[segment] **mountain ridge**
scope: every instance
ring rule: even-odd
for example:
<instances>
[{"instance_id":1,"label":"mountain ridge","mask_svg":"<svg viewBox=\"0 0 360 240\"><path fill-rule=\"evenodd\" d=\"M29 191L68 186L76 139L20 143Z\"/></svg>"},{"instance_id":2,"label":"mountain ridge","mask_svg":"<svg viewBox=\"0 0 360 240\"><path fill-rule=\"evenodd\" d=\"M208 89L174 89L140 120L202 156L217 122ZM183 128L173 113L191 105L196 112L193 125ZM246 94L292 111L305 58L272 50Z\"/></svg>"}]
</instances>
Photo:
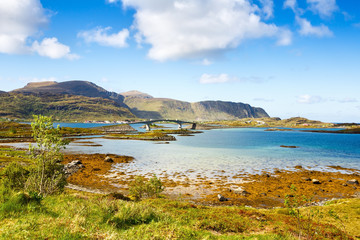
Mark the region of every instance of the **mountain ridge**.
<instances>
[{"instance_id":1,"label":"mountain ridge","mask_svg":"<svg viewBox=\"0 0 360 240\"><path fill-rule=\"evenodd\" d=\"M89 81L73 80L75 81L57 82L47 82L29 83L24 87L8 92L9 95L1 94L1 99L3 107L2 116L11 116L11 109L7 105L15 107L10 100L18 98L35 103L34 98L41 102L35 109L31 105L18 102L24 109L17 108L17 112L13 115L19 117L29 115L27 111L33 114L40 114L50 112L69 117L68 115L60 111L71 111L75 113L80 117L82 111L85 116L94 116L98 119L101 112L105 120L107 115L130 118L135 117L145 119L175 119L199 121L230 120L234 120L244 118L257 118L270 117L264 109L239 102L221 101L219 100L215 101L211 100L196 102L189 102L166 98L156 98L148 94L136 90L120 93L111 92ZM71 106L66 106L66 101L61 99L61 95L64 99L68 99ZM76 104L83 106L76 110ZM81 98L73 96L83 96ZM40 109L42 105L45 109ZM106 99L110 101L101 100Z\"/></svg>"}]
</instances>

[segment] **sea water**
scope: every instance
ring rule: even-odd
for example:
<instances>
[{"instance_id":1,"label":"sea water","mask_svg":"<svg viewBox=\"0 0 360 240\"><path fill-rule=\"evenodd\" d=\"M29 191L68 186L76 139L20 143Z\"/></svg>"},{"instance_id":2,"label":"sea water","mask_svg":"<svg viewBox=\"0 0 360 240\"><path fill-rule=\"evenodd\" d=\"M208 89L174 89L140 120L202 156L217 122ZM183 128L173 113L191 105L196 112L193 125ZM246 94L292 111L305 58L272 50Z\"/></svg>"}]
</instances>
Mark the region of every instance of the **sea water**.
<instances>
[{"instance_id":1,"label":"sea water","mask_svg":"<svg viewBox=\"0 0 360 240\"><path fill-rule=\"evenodd\" d=\"M321 171L331 165L360 169L360 134L344 134L324 133L302 132L296 129L292 131L266 131L262 128L232 128L225 129L208 130L194 136L176 136L177 140L168 144L158 144L158 142L133 140L118 140L98 138L90 139L95 143L103 146L96 147L82 146L81 142L73 143L67 147L67 151L87 153L108 153L131 156L136 159L130 164L116 164L116 170L139 174L161 174L187 173L191 175L200 174L204 176L213 176L221 171L223 175L230 177L240 173L253 173L278 169L292 168L297 165ZM284 148L279 145L296 146L299 148Z\"/></svg>"}]
</instances>

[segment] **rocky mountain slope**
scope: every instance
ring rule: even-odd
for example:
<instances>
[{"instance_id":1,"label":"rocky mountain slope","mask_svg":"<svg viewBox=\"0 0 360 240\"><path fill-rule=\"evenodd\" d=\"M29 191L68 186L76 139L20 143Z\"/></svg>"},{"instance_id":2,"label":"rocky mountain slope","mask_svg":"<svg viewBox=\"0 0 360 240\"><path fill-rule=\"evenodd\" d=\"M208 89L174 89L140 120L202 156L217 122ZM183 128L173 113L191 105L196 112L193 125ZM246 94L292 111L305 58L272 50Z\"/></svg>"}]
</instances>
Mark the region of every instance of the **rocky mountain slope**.
<instances>
[{"instance_id":1,"label":"rocky mountain slope","mask_svg":"<svg viewBox=\"0 0 360 240\"><path fill-rule=\"evenodd\" d=\"M157 119L163 118L168 119L196 120L200 121L233 120L244 118L253 118L270 117L263 109L250 106L249 104L219 101L204 101L192 103L188 102L165 98L155 98L148 94L134 90L120 94L108 91L100 87L93 83L85 81L69 81L65 82L47 82L29 83L25 87L8 92L0 93L0 117L30 118L34 114L41 114L52 115L61 120L116 120L128 118Z\"/></svg>"},{"instance_id":2,"label":"rocky mountain slope","mask_svg":"<svg viewBox=\"0 0 360 240\"><path fill-rule=\"evenodd\" d=\"M56 82L41 82L29 83L23 88L18 89L11 91L18 93L42 93L61 94L65 94L82 96L89 97L98 97L113 100L119 104L123 107L127 107L123 102L124 98L123 96L114 92L111 92L104 89L91 82L75 80L76 81Z\"/></svg>"},{"instance_id":3,"label":"rocky mountain slope","mask_svg":"<svg viewBox=\"0 0 360 240\"><path fill-rule=\"evenodd\" d=\"M99 97L95 98L65 94L55 93L27 93L11 92L9 93L0 93L0 117L24 119L32 119L32 115L36 114L49 115L53 115L55 120L70 121L78 120L82 121L89 120L111 120L109 121L119 120L127 118L135 118L128 108L123 107L114 100Z\"/></svg>"},{"instance_id":4,"label":"rocky mountain slope","mask_svg":"<svg viewBox=\"0 0 360 240\"><path fill-rule=\"evenodd\" d=\"M135 94L130 94L124 93L125 98L124 103L128 105L133 113L140 118L151 119L157 119L161 118L172 119L180 119L204 121L213 120L230 120L242 118L251 118L270 117L262 108L256 108L249 105L250 104L219 101L204 101L192 103L166 98L154 98L147 94L138 92Z\"/></svg>"}]
</instances>

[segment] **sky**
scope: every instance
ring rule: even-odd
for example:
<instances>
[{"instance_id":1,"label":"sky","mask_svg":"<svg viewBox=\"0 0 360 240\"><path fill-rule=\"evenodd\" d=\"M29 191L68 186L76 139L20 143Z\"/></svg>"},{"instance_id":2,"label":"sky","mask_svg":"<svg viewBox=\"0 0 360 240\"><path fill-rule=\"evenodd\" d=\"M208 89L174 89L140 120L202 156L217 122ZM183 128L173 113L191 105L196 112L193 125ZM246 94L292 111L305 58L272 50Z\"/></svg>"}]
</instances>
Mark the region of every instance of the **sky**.
<instances>
[{"instance_id":1,"label":"sky","mask_svg":"<svg viewBox=\"0 0 360 240\"><path fill-rule=\"evenodd\" d=\"M218 100L248 103L253 106L264 108L270 116L284 118L299 116L329 122L360 122L360 1L356 0L74 0L0 0L0 90L7 91L22 87L29 82L83 80L90 81L110 91L121 92L136 90L158 97L172 98L192 102L207 100Z\"/></svg>"}]
</instances>

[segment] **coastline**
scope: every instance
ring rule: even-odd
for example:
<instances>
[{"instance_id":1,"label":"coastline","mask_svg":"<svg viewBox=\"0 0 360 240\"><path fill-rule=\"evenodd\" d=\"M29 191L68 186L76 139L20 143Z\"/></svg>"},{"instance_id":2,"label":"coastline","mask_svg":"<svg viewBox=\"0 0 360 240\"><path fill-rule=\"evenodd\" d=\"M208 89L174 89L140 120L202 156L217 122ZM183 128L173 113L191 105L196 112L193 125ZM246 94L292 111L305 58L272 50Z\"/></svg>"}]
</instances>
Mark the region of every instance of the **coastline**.
<instances>
[{"instance_id":1,"label":"coastline","mask_svg":"<svg viewBox=\"0 0 360 240\"><path fill-rule=\"evenodd\" d=\"M277 170L273 173L265 172L258 174L239 173L237 177L230 180L226 178L207 178L203 176L192 178L182 174L165 177L159 177L165 186L165 190L164 194L170 199L181 199L197 204L211 206L221 205L240 206L249 206L257 208L270 208L283 207L286 195L291 195L291 186L294 185L297 189L298 196L305 196L310 199L312 204L334 199L351 198L360 198L360 189L358 183L348 183L353 179L360 180L360 169L345 169L338 166L330 166L336 171L316 171L309 169L305 169L299 165L290 170ZM117 192L128 195L128 183L132 181L137 174L135 172L130 175L123 172L113 172L112 169L113 164L120 163L130 163L134 158L125 156L108 155L115 161L112 163L104 163L104 159L108 156L103 154L73 154L65 156L64 164L68 163L75 160L80 160L84 167L68 178L68 183L81 187L90 191L96 191L100 190L104 193ZM225 197L228 201L218 201L218 193ZM320 183L313 183L315 178ZM147 174L147 178L152 177Z\"/></svg>"}]
</instances>

